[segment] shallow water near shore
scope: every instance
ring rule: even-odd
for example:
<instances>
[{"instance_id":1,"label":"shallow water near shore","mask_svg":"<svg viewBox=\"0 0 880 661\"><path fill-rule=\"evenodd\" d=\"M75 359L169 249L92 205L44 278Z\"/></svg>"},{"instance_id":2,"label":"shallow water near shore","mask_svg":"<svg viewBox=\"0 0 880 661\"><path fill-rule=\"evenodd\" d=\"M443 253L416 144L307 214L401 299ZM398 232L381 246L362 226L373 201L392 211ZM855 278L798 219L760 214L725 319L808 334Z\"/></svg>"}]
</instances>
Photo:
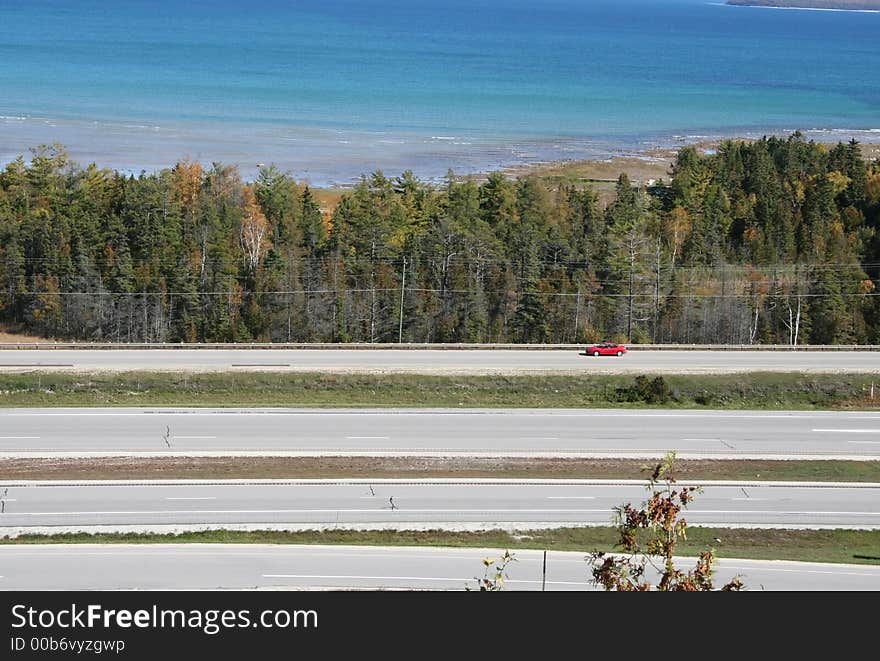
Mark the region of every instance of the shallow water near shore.
<instances>
[{"instance_id":1,"label":"shallow water near shore","mask_svg":"<svg viewBox=\"0 0 880 661\"><path fill-rule=\"evenodd\" d=\"M316 185L347 182L378 167L393 175L410 168L425 179L441 178L449 168L464 174L536 162L604 157L734 135L748 137L802 130L815 139L880 142L880 15L842 12L773 12L708 3L703 0L452 0L442 3L414 0L404 5L386 0L254 0L248 4L226 0L102 2L98 0L35 0L0 9L0 164L40 143L62 142L77 160L134 172L169 166L181 158L236 163L251 177L260 163L273 163Z\"/></svg>"}]
</instances>

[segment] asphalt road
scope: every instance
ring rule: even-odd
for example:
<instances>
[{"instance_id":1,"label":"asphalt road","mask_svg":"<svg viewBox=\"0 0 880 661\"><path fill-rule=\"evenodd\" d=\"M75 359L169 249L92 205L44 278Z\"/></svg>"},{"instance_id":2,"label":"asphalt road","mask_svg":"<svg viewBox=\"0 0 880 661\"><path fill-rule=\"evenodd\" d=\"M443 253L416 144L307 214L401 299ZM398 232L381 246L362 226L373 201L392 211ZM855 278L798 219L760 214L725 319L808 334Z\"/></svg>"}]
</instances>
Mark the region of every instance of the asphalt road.
<instances>
[{"instance_id":1,"label":"asphalt road","mask_svg":"<svg viewBox=\"0 0 880 661\"><path fill-rule=\"evenodd\" d=\"M411 529L421 527L453 529L470 528L526 528L577 525L610 525L614 507L626 502L641 503L647 496L644 481L478 480L317 480L214 482L146 482L118 483L0 482L4 501L0 515L0 535L22 528L126 529L177 526L182 528L243 526L257 529L265 525L295 528L368 528ZM686 513L691 525L808 528L880 528L880 484L860 484L703 482L705 489Z\"/></svg>"},{"instance_id":2,"label":"asphalt road","mask_svg":"<svg viewBox=\"0 0 880 661\"><path fill-rule=\"evenodd\" d=\"M504 551L495 549L402 548L251 545L25 545L0 547L0 590L169 589L398 589L459 590L475 585L474 577L483 575L482 558L497 557ZM880 590L880 566L804 563L726 559L722 556L716 566L715 585L720 585L739 574L749 590ZM548 552L545 590L551 591L592 589L584 553ZM520 550L507 573L506 590L540 590L542 586L542 552ZM680 559L680 567L690 564L689 559Z\"/></svg>"},{"instance_id":3,"label":"asphalt road","mask_svg":"<svg viewBox=\"0 0 880 661\"><path fill-rule=\"evenodd\" d=\"M775 351L633 351L622 357L587 357L576 351L554 350L541 351L531 350L316 350L310 349L268 350L43 350L29 349L0 351L0 368L6 371L69 370L88 372L145 370L188 371L268 370L281 371L440 373L465 374L572 373L730 373L760 371L793 372L880 372L880 352L821 351L799 352Z\"/></svg>"},{"instance_id":4,"label":"asphalt road","mask_svg":"<svg viewBox=\"0 0 880 661\"><path fill-rule=\"evenodd\" d=\"M673 449L682 457L734 458L837 458L880 459L880 414L841 412L768 412L656 410L338 410L262 409L0 409L0 456L116 455L135 454L171 455L324 454L381 455L427 455L660 456Z\"/></svg>"}]
</instances>

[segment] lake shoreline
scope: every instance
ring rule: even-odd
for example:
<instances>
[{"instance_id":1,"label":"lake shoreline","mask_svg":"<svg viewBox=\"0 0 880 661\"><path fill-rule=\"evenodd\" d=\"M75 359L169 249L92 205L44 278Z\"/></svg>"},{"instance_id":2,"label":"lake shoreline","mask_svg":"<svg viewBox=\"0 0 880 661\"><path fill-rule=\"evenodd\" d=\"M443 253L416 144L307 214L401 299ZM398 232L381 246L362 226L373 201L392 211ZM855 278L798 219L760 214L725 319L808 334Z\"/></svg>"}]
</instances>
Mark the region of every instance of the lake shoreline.
<instances>
[{"instance_id":1,"label":"lake shoreline","mask_svg":"<svg viewBox=\"0 0 880 661\"><path fill-rule=\"evenodd\" d=\"M451 169L458 178L484 179L488 173L500 171L514 177L532 174L551 177L574 171L580 179L612 180L624 171L635 181L662 178L678 150L685 146L710 148L729 138L751 140L767 135L788 136L795 128L760 130L697 130L684 134L587 137L530 137L464 135L434 136L400 132L333 132L292 127L237 126L216 126L160 126L23 117L0 117L0 168L21 156L29 160L29 150L43 144L62 144L72 160L137 176L171 167L183 160L199 161L208 168L215 162L237 166L245 180L255 180L262 165L270 165L315 188L346 190L354 186L361 177L380 169L391 178L411 169L422 181L441 184ZM802 129L805 138L829 144L856 139L880 158L880 129Z\"/></svg>"}]
</instances>

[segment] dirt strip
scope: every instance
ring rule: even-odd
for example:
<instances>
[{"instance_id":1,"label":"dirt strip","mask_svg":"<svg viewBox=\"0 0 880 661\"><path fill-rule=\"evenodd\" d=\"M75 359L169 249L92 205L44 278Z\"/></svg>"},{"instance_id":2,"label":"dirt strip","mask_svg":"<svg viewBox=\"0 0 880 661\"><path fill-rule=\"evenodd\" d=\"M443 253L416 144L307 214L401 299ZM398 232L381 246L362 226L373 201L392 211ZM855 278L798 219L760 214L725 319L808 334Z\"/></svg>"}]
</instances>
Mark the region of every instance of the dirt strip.
<instances>
[{"instance_id":1,"label":"dirt strip","mask_svg":"<svg viewBox=\"0 0 880 661\"><path fill-rule=\"evenodd\" d=\"M563 458L403 457L111 457L107 458L20 459L0 459L0 480L41 479L69 480L74 479L272 479L345 478L567 478L645 479L655 463L642 459L592 458ZM880 462L840 461L706 460L677 460L676 465L678 478L840 481L880 481Z\"/></svg>"}]
</instances>

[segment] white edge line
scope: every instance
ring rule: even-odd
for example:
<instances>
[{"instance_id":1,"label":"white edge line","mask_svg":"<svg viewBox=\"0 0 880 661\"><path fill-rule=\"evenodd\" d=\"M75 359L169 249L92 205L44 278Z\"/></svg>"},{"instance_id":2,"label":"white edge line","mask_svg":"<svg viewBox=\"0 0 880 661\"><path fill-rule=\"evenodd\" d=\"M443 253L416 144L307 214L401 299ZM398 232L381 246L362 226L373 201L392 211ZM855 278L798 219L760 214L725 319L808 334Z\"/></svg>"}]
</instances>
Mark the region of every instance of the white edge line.
<instances>
[{"instance_id":1,"label":"white edge line","mask_svg":"<svg viewBox=\"0 0 880 661\"><path fill-rule=\"evenodd\" d=\"M216 450L193 449L176 451L128 450L121 449L113 451L91 450L60 451L43 449L11 450L0 451L0 459L88 459L111 458L181 458L218 457L225 458L248 457L419 457L446 458L489 458L498 459L521 458L554 459L569 458L594 459L617 458L651 460L665 457L665 451L647 449L621 451L603 450L571 451L555 451L551 449L511 451L437 450L399 448L384 450L285 450L281 449L247 450L240 449ZM681 452L676 455L681 460L702 460L706 459L727 460L776 460L780 461L821 460L880 461L880 455L855 452L843 453L839 452L831 453L818 452L789 454L775 452L739 452L720 451L716 452ZM848 443L864 443L868 442L848 441Z\"/></svg>"},{"instance_id":2,"label":"white edge line","mask_svg":"<svg viewBox=\"0 0 880 661\"><path fill-rule=\"evenodd\" d=\"M594 486L598 487L635 486L644 487L646 481L635 479L578 479L556 478L534 479L497 478L382 478L294 479L246 479L118 480L0 480L0 486L9 487L124 487L129 486L142 487L149 486L158 487L181 486L196 487L251 486L374 485L415 485L419 486L460 484L467 485L550 486ZM695 486L712 487L740 487L747 486L773 488L805 487L857 489L880 489L880 482L820 482L798 481L737 481L681 480L688 483L693 482Z\"/></svg>"},{"instance_id":3,"label":"white edge line","mask_svg":"<svg viewBox=\"0 0 880 661\"><path fill-rule=\"evenodd\" d=\"M880 434L880 429L812 429L813 432L834 433L867 433Z\"/></svg>"},{"instance_id":4,"label":"white edge line","mask_svg":"<svg viewBox=\"0 0 880 661\"><path fill-rule=\"evenodd\" d=\"M251 514L383 514L393 512L388 507L363 509L326 507L321 509L249 509L227 510L142 510L96 511L25 512L7 515L11 517L84 516L106 516L129 515L149 516L160 515L185 515L200 514L204 515ZM609 514L609 509L569 509L507 508L473 508L469 509L433 508L405 508L395 507L396 511L401 512L400 516L416 514L487 514L491 515L516 513L543 514ZM694 510L691 514L706 515L712 514L731 515L747 515L771 517L788 516L825 516L878 517L878 511L820 511L798 510L775 511L737 510Z\"/></svg>"}]
</instances>

